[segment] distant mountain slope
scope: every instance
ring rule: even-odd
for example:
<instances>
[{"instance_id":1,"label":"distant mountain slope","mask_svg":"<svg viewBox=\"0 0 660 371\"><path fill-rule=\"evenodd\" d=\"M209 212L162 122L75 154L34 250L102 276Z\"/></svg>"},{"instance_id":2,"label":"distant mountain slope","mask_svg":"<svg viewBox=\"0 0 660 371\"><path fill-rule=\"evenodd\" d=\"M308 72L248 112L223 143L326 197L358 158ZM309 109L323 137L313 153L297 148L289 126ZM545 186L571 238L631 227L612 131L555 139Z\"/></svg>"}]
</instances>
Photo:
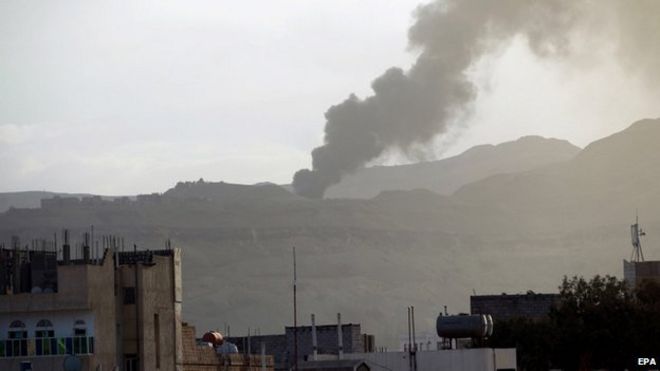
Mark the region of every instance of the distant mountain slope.
<instances>
[{"instance_id":1,"label":"distant mountain slope","mask_svg":"<svg viewBox=\"0 0 660 371\"><path fill-rule=\"evenodd\" d=\"M630 217L636 209L645 210L656 220L660 220L660 145L660 119L637 121L625 130L590 144L572 160L525 172L498 175L466 185L454 194L455 201L473 205L480 204L502 212L499 221L513 222L529 227L536 227L546 230L566 229L588 225L601 225L613 222L623 215Z\"/></svg>"},{"instance_id":2,"label":"distant mountain slope","mask_svg":"<svg viewBox=\"0 0 660 371\"><path fill-rule=\"evenodd\" d=\"M566 161L574 157L581 149L564 140L548 139L537 136L527 136L517 140L496 145L482 145L474 147L457 156L441 160L408 165L392 166L379 166L363 169L352 175L345 177L342 182L329 188L326 194L327 198L370 198L385 190L401 190L424 189L447 195L452 193L463 185L500 173L510 173L528 170L554 163Z\"/></svg>"},{"instance_id":3,"label":"distant mountain slope","mask_svg":"<svg viewBox=\"0 0 660 371\"><path fill-rule=\"evenodd\" d=\"M202 180L190 182L180 182L173 188L166 191L163 196L169 199L195 199L211 201L221 203L238 203L246 201L257 202L255 201L291 200L300 198L285 189L272 183L263 183L252 185L233 184L222 182L206 182ZM80 199L96 195L81 193L64 193L41 191L26 191L24 192L12 192L0 193L0 213L7 211L11 207L19 209L32 209L41 207L41 199L50 199L56 197ZM111 201L123 196L101 196L102 200ZM137 196L126 196L132 199Z\"/></svg>"}]
</instances>

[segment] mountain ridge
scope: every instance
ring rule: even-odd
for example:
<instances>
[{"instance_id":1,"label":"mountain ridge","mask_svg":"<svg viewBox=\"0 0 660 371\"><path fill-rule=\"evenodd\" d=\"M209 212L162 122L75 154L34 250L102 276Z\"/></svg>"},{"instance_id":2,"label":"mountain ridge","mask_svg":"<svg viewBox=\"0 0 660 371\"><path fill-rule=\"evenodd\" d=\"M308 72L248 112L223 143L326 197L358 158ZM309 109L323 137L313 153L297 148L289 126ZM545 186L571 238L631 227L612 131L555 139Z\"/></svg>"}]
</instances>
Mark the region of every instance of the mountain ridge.
<instances>
[{"instance_id":1,"label":"mountain ridge","mask_svg":"<svg viewBox=\"0 0 660 371\"><path fill-rule=\"evenodd\" d=\"M376 196L380 191L395 190L407 190L425 188L441 194L449 195L465 184L496 174L523 171L553 163L569 160L579 153L580 148L565 140L535 136L525 136L515 140L494 145L490 144L474 146L460 154L445 159L405 165L369 167L347 176L340 183L329 188L326 193L326 198L370 198Z\"/></svg>"}]
</instances>

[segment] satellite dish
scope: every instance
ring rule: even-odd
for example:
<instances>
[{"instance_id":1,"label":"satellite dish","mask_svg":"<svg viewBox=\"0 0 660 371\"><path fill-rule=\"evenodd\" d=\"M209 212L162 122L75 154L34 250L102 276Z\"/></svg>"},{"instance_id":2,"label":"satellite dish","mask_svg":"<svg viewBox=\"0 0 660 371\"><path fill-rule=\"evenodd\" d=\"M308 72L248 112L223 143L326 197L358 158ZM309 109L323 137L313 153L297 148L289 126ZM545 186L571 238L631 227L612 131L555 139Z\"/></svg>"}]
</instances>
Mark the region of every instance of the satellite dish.
<instances>
[{"instance_id":1,"label":"satellite dish","mask_svg":"<svg viewBox=\"0 0 660 371\"><path fill-rule=\"evenodd\" d=\"M82 363L80 358L71 354L64 359L63 366L64 371L81 371L82 367Z\"/></svg>"}]
</instances>

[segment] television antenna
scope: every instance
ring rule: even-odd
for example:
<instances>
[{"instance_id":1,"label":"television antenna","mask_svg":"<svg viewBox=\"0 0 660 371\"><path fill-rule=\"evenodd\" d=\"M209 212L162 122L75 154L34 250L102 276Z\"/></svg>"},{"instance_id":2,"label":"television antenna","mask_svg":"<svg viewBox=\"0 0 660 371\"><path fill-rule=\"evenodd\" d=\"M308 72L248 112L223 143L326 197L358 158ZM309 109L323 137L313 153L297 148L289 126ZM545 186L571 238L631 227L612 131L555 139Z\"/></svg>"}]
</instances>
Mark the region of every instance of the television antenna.
<instances>
[{"instance_id":1,"label":"television antenna","mask_svg":"<svg viewBox=\"0 0 660 371\"><path fill-rule=\"evenodd\" d=\"M633 248L631 255L631 261L636 262L643 262L644 259L641 242L641 237L646 235L645 231L641 228L640 228L638 220L638 215L636 215L636 219L635 224L631 225L631 236Z\"/></svg>"}]
</instances>

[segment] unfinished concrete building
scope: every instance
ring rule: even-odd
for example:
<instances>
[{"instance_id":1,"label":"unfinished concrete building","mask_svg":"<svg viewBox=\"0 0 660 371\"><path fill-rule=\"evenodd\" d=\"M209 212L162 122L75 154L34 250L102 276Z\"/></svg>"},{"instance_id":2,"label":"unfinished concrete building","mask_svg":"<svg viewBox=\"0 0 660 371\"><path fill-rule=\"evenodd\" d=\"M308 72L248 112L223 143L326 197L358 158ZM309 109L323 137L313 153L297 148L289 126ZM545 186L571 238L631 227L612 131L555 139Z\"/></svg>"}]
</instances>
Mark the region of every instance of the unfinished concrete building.
<instances>
[{"instance_id":1,"label":"unfinished concrete building","mask_svg":"<svg viewBox=\"0 0 660 371\"><path fill-rule=\"evenodd\" d=\"M181 253L179 249L121 252L114 248L106 248L94 255L87 236L76 258L71 257L72 248L65 233L65 243L60 249L53 244L33 244L32 248L24 247L15 238L10 247L0 247L0 370L62 370L64 359L74 359L82 365L82 370L123 370L127 371L148 370L181 370L183 362L181 339Z\"/></svg>"},{"instance_id":2,"label":"unfinished concrete building","mask_svg":"<svg viewBox=\"0 0 660 371\"><path fill-rule=\"evenodd\" d=\"M268 354L273 355L275 369L286 370L293 366L296 352L295 340L297 337L297 353L299 361L314 359L314 354L323 355L337 355L347 353L364 353L375 352L374 336L362 333L361 325L352 323L342 324L339 320L337 324L304 326L293 327L287 326L284 334L247 336L243 337L231 337L227 340L236 345L239 352L249 354L259 353L262 343Z\"/></svg>"}]
</instances>

